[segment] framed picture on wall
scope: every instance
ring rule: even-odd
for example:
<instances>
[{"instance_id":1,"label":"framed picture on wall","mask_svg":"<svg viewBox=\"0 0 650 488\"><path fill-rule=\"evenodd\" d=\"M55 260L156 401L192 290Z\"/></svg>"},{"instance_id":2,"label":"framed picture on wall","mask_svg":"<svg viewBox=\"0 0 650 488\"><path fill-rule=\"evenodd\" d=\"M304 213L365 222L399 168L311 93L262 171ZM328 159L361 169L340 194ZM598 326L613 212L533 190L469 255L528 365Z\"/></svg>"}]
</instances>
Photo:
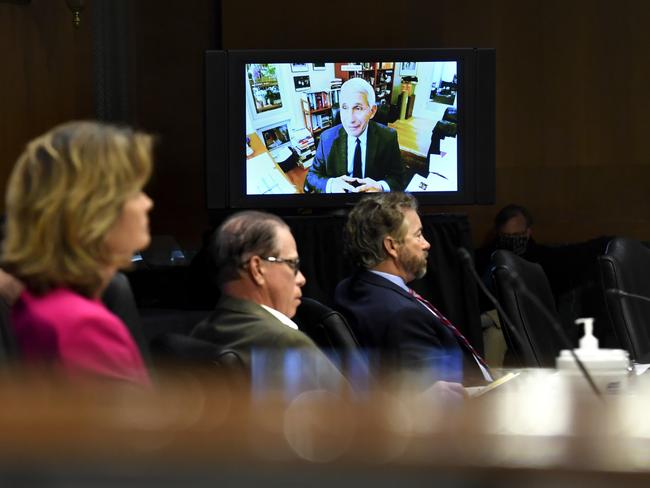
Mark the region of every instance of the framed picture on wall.
<instances>
[{"instance_id":1,"label":"framed picture on wall","mask_svg":"<svg viewBox=\"0 0 650 488\"><path fill-rule=\"evenodd\" d=\"M294 81L295 91L301 91L308 90L310 87L310 79L309 75L305 75L303 76L294 76Z\"/></svg>"},{"instance_id":2,"label":"framed picture on wall","mask_svg":"<svg viewBox=\"0 0 650 488\"><path fill-rule=\"evenodd\" d=\"M305 72L309 70L308 64L306 63L292 63L291 66L291 71L294 72Z\"/></svg>"},{"instance_id":3,"label":"framed picture on wall","mask_svg":"<svg viewBox=\"0 0 650 488\"><path fill-rule=\"evenodd\" d=\"M416 75L417 62L402 62L400 65L400 74L403 75Z\"/></svg>"},{"instance_id":4,"label":"framed picture on wall","mask_svg":"<svg viewBox=\"0 0 650 488\"><path fill-rule=\"evenodd\" d=\"M315 71L321 71L326 69L325 67L325 63L314 63L312 64L314 72Z\"/></svg>"},{"instance_id":5,"label":"framed picture on wall","mask_svg":"<svg viewBox=\"0 0 650 488\"><path fill-rule=\"evenodd\" d=\"M278 82L277 74L275 65L271 64L251 64L247 66L247 76L257 115L258 114L271 110L282 108L282 100Z\"/></svg>"}]
</instances>

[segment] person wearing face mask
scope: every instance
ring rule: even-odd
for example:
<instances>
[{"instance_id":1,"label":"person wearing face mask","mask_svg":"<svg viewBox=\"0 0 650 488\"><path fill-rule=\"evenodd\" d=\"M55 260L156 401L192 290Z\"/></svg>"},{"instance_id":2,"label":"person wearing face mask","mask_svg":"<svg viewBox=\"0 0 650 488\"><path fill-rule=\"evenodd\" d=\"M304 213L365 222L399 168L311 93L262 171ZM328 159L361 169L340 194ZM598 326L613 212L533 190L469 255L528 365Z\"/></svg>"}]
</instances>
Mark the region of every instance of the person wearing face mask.
<instances>
[{"instance_id":1,"label":"person wearing face mask","mask_svg":"<svg viewBox=\"0 0 650 488\"><path fill-rule=\"evenodd\" d=\"M306 178L305 191L318 193L369 192L379 192L404 190L405 168L401 160L401 155L396 131L371 120L377 112L374 88L362 78L352 78L342 85L340 95L340 109L341 123L327 130L322 133L313 163Z\"/></svg>"},{"instance_id":2,"label":"person wearing face mask","mask_svg":"<svg viewBox=\"0 0 650 488\"><path fill-rule=\"evenodd\" d=\"M495 250L500 249L508 250L519 256L531 261L537 262L537 246L532 236L533 219L531 214L525 207L515 204L509 204L502 208L495 217L493 230L494 236L487 244L476 250L475 259L477 272L482 276L487 286L492 287L490 275L490 266L491 256ZM481 302L482 311L493 307L487 300Z\"/></svg>"},{"instance_id":3,"label":"person wearing face mask","mask_svg":"<svg viewBox=\"0 0 650 488\"><path fill-rule=\"evenodd\" d=\"M496 248L509 250L514 253L521 256L526 253L532 233L532 226L533 220L531 215L526 208L515 204L510 204L499 211L495 218L495 228L497 233Z\"/></svg>"},{"instance_id":4,"label":"person wearing face mask","mask_svg":"<svg viewBox=\"0 0 650 488\"><path fill-rule=\"evenodd\" d=\"M537 251L538 247L532 237L532 229L533 219L531 214L525 207L515 204L509 204L502 208L496 215L494 219L493 237L486 244L475 251L475 261L476 269L486 286L494 293L494 286L491 276L491 256L497 249L505 249L525 259L536 262L538 261ZM486 358L489 363L499 366L503 362L506 346L500 327L500 320L493 305L482 292L478 293Z\"/></svg>"},{"instance_id":5,"label":"person wearing face mask","mask_svg":"<svg viewBox=\"0 0 650 488\"><path fill-rule=\"evenodd\" d=\"M491 256L497 249L504 249L512 252L525 260L539 264L545 273L559 309L566 303L565 307L571 310L580 305L570 302L575 299L577 291L587 283L597 281L596 257L604 251L609 238L605 236L578 243L566 243L549 245L537 243L533 238L533 216L524 206L509 203L496 214L494 221L493 238L484 246L476 250L475 257L476 269L489 289L495 288L491 277ZM483 293L479 293L479 301L484 329L484 341L487 359L492 364L498 364L505 351L505 344L499 328L498 318L493 306ZM569 334L571 338L575 333L575 327L569 327ZM493 332L495 341L489 337Z\"/></svg>"}]
</instances>

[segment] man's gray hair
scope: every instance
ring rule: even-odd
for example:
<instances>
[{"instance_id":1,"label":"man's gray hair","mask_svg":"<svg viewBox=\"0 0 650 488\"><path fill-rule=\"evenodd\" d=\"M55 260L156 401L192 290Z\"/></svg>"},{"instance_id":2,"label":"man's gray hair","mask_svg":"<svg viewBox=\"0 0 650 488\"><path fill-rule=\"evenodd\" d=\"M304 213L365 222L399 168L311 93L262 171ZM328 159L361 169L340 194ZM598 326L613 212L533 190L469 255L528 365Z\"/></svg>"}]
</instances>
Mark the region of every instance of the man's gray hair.
<instances>
[{"instance_id":1,"label":"man's gray hair","mask_svg":"<svg viewBox=\"0 0 650 488\"><path fill-rule=\"evenodd\" d=\"M348 80L342 84L341 89L341 95L346 92L355 93L364 93L366 96L366 100L370 108L376 104L376 98L374 89L371 84L362 78L356 77Z\"/></svg>"},{"instance_id":2,"label":"man's gray hair","mask_svg":"<svg viewBox=\"0 0 650 488\"><path fill-rule=\"evenodd\" d=\"M256 211L243 211L234 214L225 220L213 234L210 244L210 254L216 267L217 283L220 286L227 282L238 279L243 266L253 256L257 255L263 257L273 256L278 253L277 234L278 228L288 228L287 224L278 216L264 212Z\"/></svg>"},{"instance_id":3,"label":"man's gray hair","mask_svg":"<svg viewBox=\"0 0 650 488\"><path fill-rule=\"evenodd\" d=\"M392 192L369 196L364 198L357 203L349 214L344 230L344 251L354 265L367 269L373 268L388 258L383 242L386 236L391 236L399 242L403 241L407 230L403 213L407 210L417 211L418 205L416 199L409 194L400 192Z\"/></svg>"}]
</instances>

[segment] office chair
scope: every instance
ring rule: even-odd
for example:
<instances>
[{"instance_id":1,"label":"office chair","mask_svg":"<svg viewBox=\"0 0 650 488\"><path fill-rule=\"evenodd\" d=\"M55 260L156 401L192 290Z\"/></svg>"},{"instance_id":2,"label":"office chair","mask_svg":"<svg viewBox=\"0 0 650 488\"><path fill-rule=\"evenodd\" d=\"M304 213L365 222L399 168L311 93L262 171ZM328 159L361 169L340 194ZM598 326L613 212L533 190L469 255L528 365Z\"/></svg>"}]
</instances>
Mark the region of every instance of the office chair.
<instances>
[{"instance_id":1,"label":"office chair","mask_svg":"<svg viewBox=\"0 0 650 488\"><path fill-rule=\"evenodd\" d=\"M122 320L129 330L141 353L143 359L147 365L151 365L151 354L143 332L143 327L139 311L128 278L121 272L117 272L113 277L104 291L101 298L103 303L108 309Z\"/></svg>"},{"instance_id":2,"label":"office chair","mask_svg":"<svg viewBox=\"0 0 650 488\"><path fill-rule=\"evenodd\" d=\"M243 374L246 370L243 361L236 351L228 349L223 349L213 343L179 333L168 332L159 335L151 341L151 348L156 361L162 363L198 367L207 367L216 371L221 371L231 373Z\"/></svg>"},{"instance_id":3,"label":"office chair","mask_svg":"<svg viewBox=\"0 0 650 488\"><path fill-rule=\"evenodd\" d=\"M5 364L10 363L18 358L18 349L10 321L10 307L3 298L0 297L0 364Z\"/></svg>"},{"instance_id":4,"label":"office chair","mask_svg":"<svg viewBox=\"0 0 650 488\"><path fill-rule=\"evenodd\" d=\"M293 320L297 323L299 329L312 339L320 349L333 359L335 363L342 365L342 372L347 376L353 375L365 378L369 378L369 369L367 360L359 349L359 344L345 318L338 312L316 300L303 297L300 305Z\"/></svg>"},{"instance_id":5,"label":"office chair","mask_svg":"<svg viewBox=\"0 0 650 488\"><path fill-rule=\"evenodd\" d=\"M457 108L453 107L449 107L445 109L442 120L450 122L457 123Z\"/></svg>"},{"instance_id":6,"label":"office chair","mask_svg":"<svg viewBox=\"0 0 650 488\"><path fill-rule=\"evenodd\" d=\"M446 137L456 137L457 133L457 109L449 106L445 111L442 119L437 122L432 131L431 141L427 156L434 154L441 154L440 145L440 141Z\"/></svg>"},{"instance_id":7,"label":"office chair","mask_svg":"<svg viewBox=\"0 0 650 488\"><path fill-rule=\"evenodd\" d=\"M540 264L527 261L507 250L496 250L492 256L492 277L494 281L498 299L508 317L512 322L516 330L516 335L508 327L505 320L501 316L502 328L508 349L506 361L513 360L521 367L553 367L557 356L562 347L562 341L537 305L521 292L512 278L513 271L530 293L534 294L555 318L559 323L559 317L548 280Z\"/></svg>"},{"instance_id":8,"label":"office chair","mask_svg":"<svg viewBox=\"0 0 650 488\"><path fill-rule=\"evenodd\" d=\"M608 289L614 289L650 298L650 250L639 241L619 237L610 241L606 247L605 254L598 257L598 264L608 315L621 346L628 351L632 359L638 362L650 362L650 303L639 298L625 297L607 292Z\"/></svg>"}]
</instances>

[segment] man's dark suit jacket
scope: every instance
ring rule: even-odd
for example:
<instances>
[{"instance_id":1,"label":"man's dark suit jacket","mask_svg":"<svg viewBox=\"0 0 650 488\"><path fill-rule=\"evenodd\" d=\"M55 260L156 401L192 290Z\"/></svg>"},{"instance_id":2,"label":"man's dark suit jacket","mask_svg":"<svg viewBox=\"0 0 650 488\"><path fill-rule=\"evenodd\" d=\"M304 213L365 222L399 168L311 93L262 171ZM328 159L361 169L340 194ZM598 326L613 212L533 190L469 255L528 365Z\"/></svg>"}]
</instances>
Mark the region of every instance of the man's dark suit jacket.
<instances>
[{"instance_id":1,"label":"man's dark suit jacket","mask_svg":"<svg viewBox=\"0 0 650 488\"><path fill-rule=\"evenodd\" d=\"M383 277L368 271L359 271L353 276L342 281L337 287L335 293L335 305L347 319L362 347L368 349L372 369L378 373L399 369L413 370L428 376L433 380L457 381L466 384L484 383L483 377L474 358L461 347L453 333L445 326L411 294Z\"/></svg>"},{"instance_id":2,"label":"man's dark suit jacket","mask_svg":"<svg viewBox=\"0 0 650 488\"><path fill-rule=\"evenodd\" d=\"M399 191L404 189L405 169L401 159L401 155L396 130L370 120L368 124L368 132L366 154L366 167L365 176L377 181L385 180L393 191ZM336 177L348 174L347 142L348 136L343 126L339 124L323 132L312 164L306 178L305 186L308 191L322 193L326 191L327 180L331 177Z\"/></svg>"},{"instance_id":3,"label":"man's dark suit jacket","mask_svg":"<svg viewBox=\"0 0 650 488\"><path fill-rule=\"evenodd\" d=\"M335 390L339 388L343 379L339 371L320 350L312 340L301 331L293 329L282 323L274 316L258 304L250 301L222 295L216 306L215 311L206 319L197 325L192 332L192 336L211 342L225 349L230 349L237 352L248 369L252 371L253 357L258 352L265 356L264 362L268 370L263 372L266 379L280 375L283 371L272 371L273 367L281 370L287 364L284 360L289 350L304 354L297 363L302 371L294 371L294 375L300 373L302 385L307 388L325 388Z\"/></svg>"}]
</instances>

